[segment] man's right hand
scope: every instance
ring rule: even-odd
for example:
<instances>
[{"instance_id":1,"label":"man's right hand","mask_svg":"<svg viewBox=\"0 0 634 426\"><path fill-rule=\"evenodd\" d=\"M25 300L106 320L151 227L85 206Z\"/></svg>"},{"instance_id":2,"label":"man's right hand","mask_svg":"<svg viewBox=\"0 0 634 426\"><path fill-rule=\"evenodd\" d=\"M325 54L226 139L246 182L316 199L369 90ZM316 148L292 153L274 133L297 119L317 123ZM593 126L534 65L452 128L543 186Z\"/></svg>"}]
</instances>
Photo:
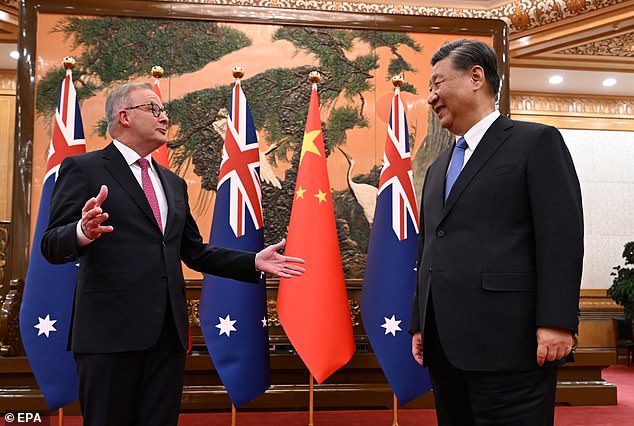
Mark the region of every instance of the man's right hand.
<instances>
[{"instance_id":1,"label":"man's right hand","mask_svg":"<svg viewBox=\"0 0 634 426\"><path fill-rule=\"evenodd\" d=\"M102 185L99 194L95 197L90 198L85 204L82 209L81 230L86 237L91 240L95 240L104 233L109 233L114 230L112 226L102 226L101 224L109 217L107 213L103 212L101 206L107 197L108 193L108 189L106 185Z\"/></svg>"},{"instance_id":2,"label":"man's right hand","mask_svg":"<svg viewBox=\"0 0 634 426\"><path fill-rule=\"evenodd\" d=\"M421 332L416 332L412 337L412 353L415 360L418 364L423 365L422 342L422 336Z\"/></svg>"}]
</instances>

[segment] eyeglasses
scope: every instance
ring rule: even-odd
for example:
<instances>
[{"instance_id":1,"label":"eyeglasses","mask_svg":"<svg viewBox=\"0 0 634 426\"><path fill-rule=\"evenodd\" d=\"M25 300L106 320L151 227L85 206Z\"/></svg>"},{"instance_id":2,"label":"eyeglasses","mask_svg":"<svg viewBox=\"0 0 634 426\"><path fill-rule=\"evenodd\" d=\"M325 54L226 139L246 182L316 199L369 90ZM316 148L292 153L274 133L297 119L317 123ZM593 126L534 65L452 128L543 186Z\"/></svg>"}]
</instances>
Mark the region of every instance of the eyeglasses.
<instances>
[{"instance_id":1,"label":"eyeglasses","mask_svg":"<svg viewBox=\"0 0 634 426\"><path fill-rule=\"evenodd\" d=\"M157 103L153 102L152 102L141 104L123 109L128 110L136 109L141 107L150 106L152 114L157 118L159 117L161 113L164 113L168 118L170 114L166 111L164 107L160 107Z\"/></svg>"}]
</instances>

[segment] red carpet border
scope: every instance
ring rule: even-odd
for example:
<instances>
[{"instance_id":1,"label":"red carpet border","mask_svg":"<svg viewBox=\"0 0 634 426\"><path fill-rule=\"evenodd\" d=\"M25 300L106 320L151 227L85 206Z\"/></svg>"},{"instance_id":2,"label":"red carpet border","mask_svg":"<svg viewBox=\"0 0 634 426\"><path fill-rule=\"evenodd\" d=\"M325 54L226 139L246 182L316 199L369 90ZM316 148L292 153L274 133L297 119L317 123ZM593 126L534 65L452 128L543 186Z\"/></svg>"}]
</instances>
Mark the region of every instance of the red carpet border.
<instances>
[{"instance_id":1,"label":"red carpet border","mask_svg":"<svg viewBox=\"0 0 634 426\"><path fill-rule=\"evenodd\" d=\"M603 370L602 375L606 381L617 385L618 406L557 406L555 413L555 426L634 426L634 366L629 368L624 365L615 365ZM315 411L314 416L314 426L392 426L393 413L389 410L348 410L346 411ZM308 412L237 412L237 426L299 426L308 424ZM179 418L178 426L231 426L231 413L226 413L182 413ZM400 426L436 426L435 411L431 409L403 410L398 411L398 422ZM81 417L68 416L64 420L64 426L82 426ZM51 425L57 424L57 417L51 417Z\"/></svg>"}]
</instances>

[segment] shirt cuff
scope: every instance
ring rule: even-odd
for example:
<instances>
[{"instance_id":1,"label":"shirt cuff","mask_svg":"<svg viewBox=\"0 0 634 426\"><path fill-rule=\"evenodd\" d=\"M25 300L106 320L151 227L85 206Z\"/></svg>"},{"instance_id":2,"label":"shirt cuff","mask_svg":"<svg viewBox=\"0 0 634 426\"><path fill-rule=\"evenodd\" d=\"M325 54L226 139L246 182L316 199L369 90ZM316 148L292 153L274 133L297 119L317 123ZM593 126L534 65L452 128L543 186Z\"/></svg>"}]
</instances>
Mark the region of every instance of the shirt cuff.
<instances>
[{"instance_id":1,"label":"shirt cuff","mask_svg":"<svg viewBox=\"0 0 634 426\"><path fill-rule=\"evenodd\" d=\"M77 223L76 230L76 234L77 242L80 247L83 247L91 243L93 240L85 236L82 229L81 228L81 221L80 219Z\"/></svg>"},{"instance_id":2,"label":"shirt cuff","mask_svg":"<svg viewBox=\"0 0 634 426\"><path fill-rule=\"evenodd\" d=\"M262 271L259 270L256 265L257 265L257 259L258 253L256 253L254 257L254 267L256 271L260 273L260 279L263 279L266 275L266 273Z\"/></svg>"}]
</instances>

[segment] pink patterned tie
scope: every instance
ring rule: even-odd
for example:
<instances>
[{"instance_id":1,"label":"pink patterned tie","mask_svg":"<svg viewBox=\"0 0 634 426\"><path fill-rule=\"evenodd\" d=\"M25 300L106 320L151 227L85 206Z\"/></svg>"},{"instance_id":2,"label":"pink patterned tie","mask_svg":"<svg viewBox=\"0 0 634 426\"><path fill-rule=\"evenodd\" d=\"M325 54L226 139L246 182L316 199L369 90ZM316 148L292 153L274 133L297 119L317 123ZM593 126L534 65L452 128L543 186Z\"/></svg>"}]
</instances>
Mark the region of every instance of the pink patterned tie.
<instances>
[{"instance_id":1,"label":"pink patterned tie","mask_svg":"<svg viewBox=\"0 0 634 426\"><path fill-rule=\"evenodd\" d=\"M151 180L148 172L149 162L146 158L139 158L137 161L141 169L142 182L142 186L148 201L155 217L160 230L162 231L162 226L161 215L158 200Z\"/></svg>"}]
</instances>

